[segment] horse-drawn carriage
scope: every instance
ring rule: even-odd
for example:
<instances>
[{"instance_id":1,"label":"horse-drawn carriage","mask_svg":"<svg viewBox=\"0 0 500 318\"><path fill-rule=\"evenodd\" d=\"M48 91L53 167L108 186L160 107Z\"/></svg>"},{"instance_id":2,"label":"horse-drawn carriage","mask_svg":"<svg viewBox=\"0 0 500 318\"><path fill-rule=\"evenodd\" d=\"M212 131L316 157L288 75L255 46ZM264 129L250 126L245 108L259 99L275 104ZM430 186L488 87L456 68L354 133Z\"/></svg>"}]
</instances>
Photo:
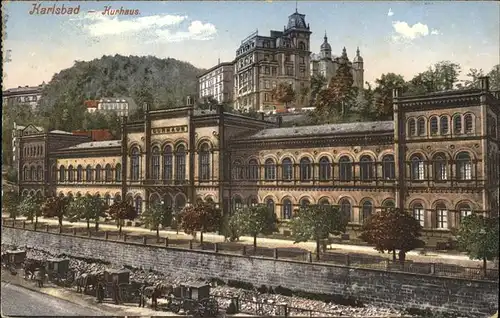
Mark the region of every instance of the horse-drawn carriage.
<instances>
[{"instance_id":1,"label":"horse-drawn carriage","mask_svg":"<svg viewBox=\"0 0 500 318\"><path fill-rule=\"evenodd\" d=\"M201 317L216 317L219 311L217 300L212 296L210 296L210 285L203 283L190 283L188 284L183 284L178 287L174 288L172 295L170 297L170 301L168 304L168 310L177 313L182 309L186 314Z\"/></svg>"},{"instance_id":2,"label":"horse-drawn carriage","mask_svg":"<svg viewBox=\"0 0 500 318\"><path fill-rule=\"evenodd\" d=\"M20 268L24 262L26 258L26 251L24 250L7 250L6 252L2 254L2 264L7 267L16 268Z\"/></svg>"},{"instance_id":3,"label":"horse-drawn carriage","mask_svg":"<svg viewBox=\"0 0 500 318\"><path fill-rule=\"evenodd\" d=\"M74 272L70 270L69 263L69 259L51 258L46 260L45 264L45 268L48 276L48 280L58 285L71 286L74 281Z\"/></svg>"},{"instance_id":4,"label":"horse-drawn carriage","mask_svg":"<svg viewBox=\"0 0 500 318\"><path fill-rule=\"evenodd\" d=\"M105 293L105 297L112 297L113 289L113 285L116 285L118 287L118 291L119 299L123 302L135 302L140 296L140 284L136 282L130 282L130 271L126 269L109 269L104 272L104 276L103 280Z\"/></svg>"}]
</instances>

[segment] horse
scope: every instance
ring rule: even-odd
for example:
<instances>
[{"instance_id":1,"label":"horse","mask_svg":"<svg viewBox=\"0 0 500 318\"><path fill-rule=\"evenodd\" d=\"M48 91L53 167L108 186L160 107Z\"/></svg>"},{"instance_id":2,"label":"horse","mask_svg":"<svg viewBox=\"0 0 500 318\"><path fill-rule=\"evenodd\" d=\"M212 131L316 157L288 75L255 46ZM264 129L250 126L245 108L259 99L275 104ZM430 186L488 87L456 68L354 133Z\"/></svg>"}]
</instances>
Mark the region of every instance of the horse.
<instances>
[{"instance_id":1,"label":"horse","mask_svg":"<svg viewBox=\"0 0 500 318\"><path fill-rule=\"evenodd\" d=\"M145 303L149 297L150 298L152 299L152 306L155 311L157 307L157 299L171 294L173 293L173 286L171 285L167 285L159 283L153 286L148 286L142 289L141 290L141 297L142 297L146 298Z\"/></svg>"},{"instance_id":2,"label":"horse","mask_svg":"<svg viewBox=\"0 0 500 318\"><path fill-rule=\"evenodd\" d=\"M45 260L35 259L26 259L22 266L25 274L25 278L30 277L30 279L33 279L36 271L40 269L45 267Z\"/></svg>"},{"instance_id":3,"label":"horse","mask_svg":"<svg viewBox=\"0 0 500 318\"><path fill-rule=\"evenodd\" d=\"M87 293L88 287L92 285L92 290L95 290L97 288L99 281L102 281L104 274L101 272L91 272L89 273L85 273L77 275L75 279L74 284L77 288L77 292ZM83 286L83 291L82 289Z\"/></svg>"}]
</instances>

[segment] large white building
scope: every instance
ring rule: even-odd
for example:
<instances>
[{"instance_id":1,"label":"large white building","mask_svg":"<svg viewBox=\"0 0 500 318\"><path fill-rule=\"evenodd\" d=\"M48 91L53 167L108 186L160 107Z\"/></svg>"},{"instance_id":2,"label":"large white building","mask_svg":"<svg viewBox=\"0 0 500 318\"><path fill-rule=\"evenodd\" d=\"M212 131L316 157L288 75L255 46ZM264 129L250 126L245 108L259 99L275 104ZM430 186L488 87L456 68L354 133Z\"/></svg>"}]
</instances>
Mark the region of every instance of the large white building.
<instances>
[{"instance_id":1,"label":"large white building","mask_svg":"<svg viewBox=\"0 0 500 318\"><path fill-rule=\"evenodd\" d=\"M38 105L42 95L42 90L45 85L45 81L43 83L37 86L30 86L26 85L25 87L19 86L16 88L11 88L3 91L2 96L4 105L11 105L15 104L24 105L30 105L33 109Z\"/></svg>"},{"instance_id":2,"label":"large white building","mask_svg":"<svg viewBox=\"0 0 500 318\"><path fill-rule=\"evenodd\" d=\"M200 100L212 97L220 103L231 102L233 97L233 81L234 67L232 62L219 63L219 64L206 71L198 77L198 95Z\"/></svg>"},{"instance_id":3,"label":"large white building","mask_svg":"<svg viewBox=\"0 0 500 318\"><path fill-rule=\"evenodd\" d=\"M138 108L135 102L132 98L126 97L121 97L117 98L113 97L111 98L102 98L98 100L88 100L84 102L88 112L92 113L97 111L105 113L114 112L119 116L128 116L134 112Z\"/></svg>"}]
</instances>

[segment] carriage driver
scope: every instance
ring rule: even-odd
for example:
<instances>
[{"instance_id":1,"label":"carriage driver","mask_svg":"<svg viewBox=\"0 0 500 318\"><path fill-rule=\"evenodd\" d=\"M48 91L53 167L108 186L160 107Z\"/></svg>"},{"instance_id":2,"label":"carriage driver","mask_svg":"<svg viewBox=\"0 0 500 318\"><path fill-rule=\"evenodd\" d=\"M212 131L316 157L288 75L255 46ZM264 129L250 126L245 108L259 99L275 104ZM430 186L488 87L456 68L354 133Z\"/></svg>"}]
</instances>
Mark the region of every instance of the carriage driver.
<instances>
[{"instance_id":1,"label":"carriage driver","mask_svg":"<svg viewBox=\"0 0 500 318\"><path fill-rule=\"evenodd\" d=\"M99 279L98 281L96 293L97 301L98 303L102 303L104 298L104 284L102 279Z\"/></svg>"},{"instance_id":2,"label":"carriage driver","mask_svg":"<svg viewBox=\"0 0 500 318\"><path fill-rule=\"evenodd\" d=\"M46 275L46 270L44 266L42 266L39 270L37 274L37 279L38 287L41 288L43 287L43 283Z\"/></svg>"}]
</instances>

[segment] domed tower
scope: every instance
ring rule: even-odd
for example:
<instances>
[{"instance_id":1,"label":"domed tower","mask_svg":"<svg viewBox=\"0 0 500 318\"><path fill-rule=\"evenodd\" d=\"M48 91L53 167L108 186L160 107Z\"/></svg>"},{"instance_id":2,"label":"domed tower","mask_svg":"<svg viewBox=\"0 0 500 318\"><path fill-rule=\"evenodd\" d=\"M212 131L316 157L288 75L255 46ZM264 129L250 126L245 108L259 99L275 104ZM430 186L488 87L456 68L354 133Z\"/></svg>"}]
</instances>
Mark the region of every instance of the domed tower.
<instances>
[{"instance_id":1,"label":"domed tower","mask_svg":"<svg viewBox=\"0 0 500 318\"><path fill-rule=\"evenodd\" d=\"M324 41L321 46L320 49L320 54L322 59L332 59L332 54L331 56L332 50L330 44L329 45L328 40L326 32L325 31Z\"/></svg>"},{"instance_id":2,"label":"domed tower","mask_svg":"<svg viewBox=\"0 0 500 318\"><path fill-rule=\"evenodd\" d=\"M359 47L357 49L355 58L353 60L353 74L354 86L359 88L363 88L364 84L364 75L363 58L361 57Z\"/></svg>"}]
</instances>

